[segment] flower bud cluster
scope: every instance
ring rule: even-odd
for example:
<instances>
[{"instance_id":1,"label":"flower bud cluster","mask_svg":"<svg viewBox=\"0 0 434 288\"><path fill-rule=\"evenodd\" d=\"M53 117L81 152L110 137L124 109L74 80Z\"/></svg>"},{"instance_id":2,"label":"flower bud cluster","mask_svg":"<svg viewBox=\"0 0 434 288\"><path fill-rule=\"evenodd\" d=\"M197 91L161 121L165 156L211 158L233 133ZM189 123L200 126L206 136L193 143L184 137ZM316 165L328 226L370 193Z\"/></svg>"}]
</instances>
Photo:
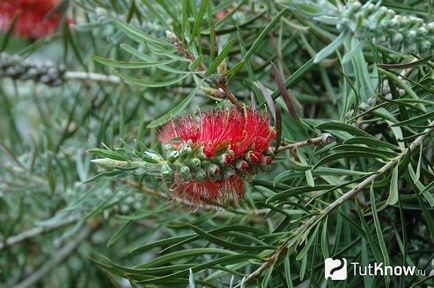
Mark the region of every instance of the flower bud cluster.
<instances>
[{"instance_id":1,"label":"flower bud cluster","mask_svg":"<svg viewBox=\"0 0 434 288\"><path fill-rule=\"evenodd\" d=\"M276 135L275 130L269 126L268 118L260 113L246 108L244 109L233 108L229 109L202 113L197 117L185 116L167 124L159 131L159 138L163 145L165 151L166 161L161 168L161 174L172 190L183 196L189 196L196 203L203 200L214 202L226 199L231 197L235 200L243 196L244 188L244 180L261 171L266 170L273 160L273 150L270 144Z\"/></svg>"},{"instance_id":2,"label":"flower bud cluster","mask_svg":"<svg viewBox=\"0 0 434 288\"><path fill-rule=\"evenodd\" d=\"M0 78L5 77L9 77L15 80L32 80L38 83L42 83L51 86L58 86L64 83L64 75L66 71L66 67L63 65L56 65L49 61L45 62L39 62L28 60L21 60L20 56L14 55L10 55L4 52L0 52Z\"/></svg>"},{"instance_id":3,"label":"flower bud cluster","mask_svg":"<svg viewBox=\"0 0 434 288\"><path fill-rule=\"evenodd\" d=\"M371 37L374 43L383 45L406 54L413 53L424 55L431 54L434 43L434 22L427 23L421 18L413 16L396 15L394 11L378 4L374 4L369 1L363 5L358 1L350 1L346 6L346 10L335 13L340 13L338 17L337 29L341 31L351 31L356 37L360 38Z\"/></svg>"},{"instance_id":4,"label":"flower bud cluster","mask_svg":"<svg viewBox=\"0 0 434 288\"><path fill-rule=\"evenodd\" d=\"M180 175L181 179L186 182L194 180L197 181L203 181L207 179L213 182L220 181L224 179L229 179L234 176L248 177L259 172L267 170L268 166L272 163L273 150L270 148L261 155L257 156L253 151L246 152L242 157L234 158L234 151L230 150L230 145L219 151L211 157L207 157L203 151L205 147L195 147L191 140L178 146L170 144L165 144L165 149L167 157L167 163L162 168L162 173L163 177L173 177L175 173Z\"/></svg>"}]
</instances>

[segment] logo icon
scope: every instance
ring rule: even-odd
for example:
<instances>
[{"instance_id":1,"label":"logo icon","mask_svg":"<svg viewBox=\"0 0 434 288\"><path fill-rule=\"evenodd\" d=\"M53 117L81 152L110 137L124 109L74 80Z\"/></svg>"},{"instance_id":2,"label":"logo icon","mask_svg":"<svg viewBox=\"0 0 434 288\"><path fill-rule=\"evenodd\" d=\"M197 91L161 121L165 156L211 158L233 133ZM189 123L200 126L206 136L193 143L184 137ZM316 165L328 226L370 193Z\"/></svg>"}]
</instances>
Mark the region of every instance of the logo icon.
<instances>
[{"instance_id":1,"label":"logo icon","mask_svg":"<svg viewBox=\"0 0 434 288\"><path fill-rule=\"evenodd\" d=\"M325 274L324 274L326 281L329 277L332 280L346 280L347 278L347 259L344 258L340 259L326 258L324 263L325 267Z\"/></svg>"}]
</instances>

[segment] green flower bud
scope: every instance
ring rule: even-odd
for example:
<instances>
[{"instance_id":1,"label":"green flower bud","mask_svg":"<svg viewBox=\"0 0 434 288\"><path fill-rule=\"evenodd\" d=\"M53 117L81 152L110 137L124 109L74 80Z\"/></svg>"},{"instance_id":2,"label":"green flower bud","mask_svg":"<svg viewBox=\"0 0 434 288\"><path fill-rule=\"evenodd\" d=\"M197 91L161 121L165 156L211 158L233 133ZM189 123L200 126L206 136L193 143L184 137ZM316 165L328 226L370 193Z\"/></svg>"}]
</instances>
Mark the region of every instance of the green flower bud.
<instances>
[{"instance_id":1,"label":"green flower bud","mask_svg":"<svg viewBox=\"0 0 434 288\"><path fill-rule=\"evenodd\" d=\"M392 45L393 46L400 45L404 39L403 35L399 33L395 33L390 37L390 41Z\"/></svg>"},{"instance_id":2,"label":"green flower bud","mask_svg":"<svg viewBox=\"0 0 434 288\"><path fill-rule=\"evenodd\" d=\"M182 167L179 171L182 179L185 181L190 181L192 179L192 175L189 168L186 166L182 166Z\"/></svg>"},{"instance_id":3,"label":"green flower bud","mask_svg":"<svg viewBox=\"0 0 434 288\"><path fill-rule=\"evenodd\" d=\"M426 27L421 27L417 29L417 33L419 36L423 36L422 37L427 35L428 33L428 31Z\"/></svg>"},{"instance_id":4,"label":"green flower bud","mask_svg":"<svg viewBox=\"0 0 434 288\"><path fill-rule=\"evenodd\" d=\"M181 149L180 151L180 155L183 157L184 157L188 156L192 154L192 149L189 144L184 144Z\"/></svg>"},{"instance_id":5,"label":"green flower bud","mask_svg":"<svg viewBox=\"0 0 434 288\"><path fill-rule=\"evenodd\" d=\"M410 41L414 41L415 37L416 39L417 34L416 30L412 30L408 31L406 36L408 37Z\"/></svg>"},{"instance_id":6,"label":"green flower bud","mask_svg":"<svg viewBox=\"0 0 434 288\"><path fill-rule=\"evenodd\" d=\"M168 160L172 162L174 162L177 158L178 160L179 154L179 152L177 151L171 151L168 155Z\"/></svg>"},{"instance_id":7,"label":"green flower bud","mask_svg":"<svg viewBox=\"0 0 434 288\"><path fill-rule=\"evenodd\" d=\"M207 177L207 173L202 169L198 169L195 175L195 177L198 181L202 181L206 179Z\"/></svg>"},{"instance_id":8,"label":"green flower bud","mask_svg":"<svg viewBox=\"0 0 434 288\"><path fill-rule=\"evenodd\" d=\"M161 166L161 174L163 177L167 177L171 176L173 172L171 167L167 164L165 164Z\"/></svg>"},{"instance_id":9,"label":"green flower bud","mask_svg":"<svg viewBox=\"0 0 434 288\"><path fill-rule=\"evenodd\" d=\"M202 166L200 165L202 164L200 159L196 158L192 158L191 160L190 158L188 165L189 163L189 165L193 170Z\"/></svg>"},{"instance_id":10,"label":"green flower bud","mask_svg":"<svg viewBox=\"0 0 434 288\"><path fill-rule=\"evenodd\" d=\"M210 175L210 176L214 176L219 175L221 171L219 166L215 164L210 164L207 168L207 170Z\"/></svg>"},{"instance_id":11,"label":"green flower bud","mask_svg":"<svg viewBox=\"0 0 434 288\"><path fill-rule=\"evenodd\" d=\"M423 53L430 52L431 50L431 46L432 46L430 42L426 40L424 40L419 43L418 44L418 48L420 49L417 49Z\"/></svg>"},{"instance_id":12,"label":"green flower bud","mask_svg":"<svg viewBox=\"0 0 434 288\"><path fill-rule=\"evenodd\" d=\"M165 144L163 148L165 149L163 150L170 151L174 149L174 146L172 144L168 143L166 144Z\"/></svg>"},{"instance_id":13,"label":"green flower bud","mask_svg":"<svg viewBox=\"0 0 434 288\"><path fill-rule=\"evenodd\" d=\"M367 7L366 10L368 14L369 15L373 13L374 11L375 13L376 8L375 4L370 3Z\"/></svg>"},{"instance_id":14,"label":"green flower bud","mask_svg":"<svg viewBox=\"0 0 434 288\"><path fill-rule=\"evenodd\" d=\"M236 175L236 169L231 166L227 166L229 167L225 167L224 171L223 175L224 173L224 178L228 179L229 178L232 176Z\"/></svg>"}]
</instances>

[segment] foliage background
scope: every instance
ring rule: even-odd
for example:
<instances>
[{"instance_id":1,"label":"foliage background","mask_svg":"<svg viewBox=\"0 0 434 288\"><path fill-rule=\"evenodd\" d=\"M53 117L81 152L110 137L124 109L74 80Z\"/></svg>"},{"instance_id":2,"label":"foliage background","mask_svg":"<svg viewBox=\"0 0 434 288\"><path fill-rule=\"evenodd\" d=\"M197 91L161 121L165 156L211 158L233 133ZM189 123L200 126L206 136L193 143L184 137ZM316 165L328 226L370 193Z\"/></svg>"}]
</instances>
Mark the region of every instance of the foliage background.
<instances>
[{"instance_id":1,"label":"foliage background","mask_svg":"<svg viewBox=\"0 0 434 288\"><path fill-rule=\"evenodd\" d=\"M331 1L138 1L81 0L62 2L75 20L75 25L63 25L55 35L34 41L16 39L6 33L1 37L1 49L36 62L48 61L65 65L69 72L60 76L63 84L57 87L2 77L0 90L0 240L0 284L5 287L216 287L418 287L433 286L434 231L433 106L433 64L432 60L433 30L433 1L384 1L373 6ZM156 135L158 125L179 114L231 105L214 90L217 77L224 77L234 95L245 105L268 111L286 143L300 143L277 154L271 169L248 182L245 199L238 204L188 206L173 195L157 177L136 171L107 170L91 164L91 149L100 147L107 157L124 157L122 147L142 151L144 146L161 152ZM323 261L327 257L343 257L363 263L382 262L392 265L414 265L426 271L425 275L402 277L352 277L343 282L324 281ZM315 145L298 145L307 139L319 137L324 133L331 133L336 141ZM273 72L271 63L275 64L289 95L285 93ZM387 8L404 17L395 24ZM165 30L172 32L182 46L174 47L171 33L167 39ZM95 79L102 74L115 75L109 78ZM224 59L227 71L221 67Z\"/></svg>"}]
</instances>

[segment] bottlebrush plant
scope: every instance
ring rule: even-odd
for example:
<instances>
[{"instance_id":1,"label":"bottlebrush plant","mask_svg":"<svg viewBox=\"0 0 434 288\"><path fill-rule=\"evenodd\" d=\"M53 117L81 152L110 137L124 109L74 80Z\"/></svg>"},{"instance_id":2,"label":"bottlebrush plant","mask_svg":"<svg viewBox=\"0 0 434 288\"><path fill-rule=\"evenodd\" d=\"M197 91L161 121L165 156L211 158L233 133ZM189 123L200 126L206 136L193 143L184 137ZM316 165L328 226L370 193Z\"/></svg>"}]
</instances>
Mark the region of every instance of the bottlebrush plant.
<instances>
[{"instance_id":1,"label":"bottlebrush plant","mask_svg":"<svg viewBox=\"0 0 434 288\"><path fill-rule=\"evenodd\" d=\"M0 7L0 179L0 286L11 287L354 287L434 287L434 101L432 17L433 5L428 1L236 1L188 0L178 1L84 0L38 1L1 1ZM62 26L62 37L44 37L53 33L62 17L74 19L74 23ZM31 38L37 41L18 41L17 37ZM408 268L414 273L398 273Z\"/></svg>"}]
</instances>

